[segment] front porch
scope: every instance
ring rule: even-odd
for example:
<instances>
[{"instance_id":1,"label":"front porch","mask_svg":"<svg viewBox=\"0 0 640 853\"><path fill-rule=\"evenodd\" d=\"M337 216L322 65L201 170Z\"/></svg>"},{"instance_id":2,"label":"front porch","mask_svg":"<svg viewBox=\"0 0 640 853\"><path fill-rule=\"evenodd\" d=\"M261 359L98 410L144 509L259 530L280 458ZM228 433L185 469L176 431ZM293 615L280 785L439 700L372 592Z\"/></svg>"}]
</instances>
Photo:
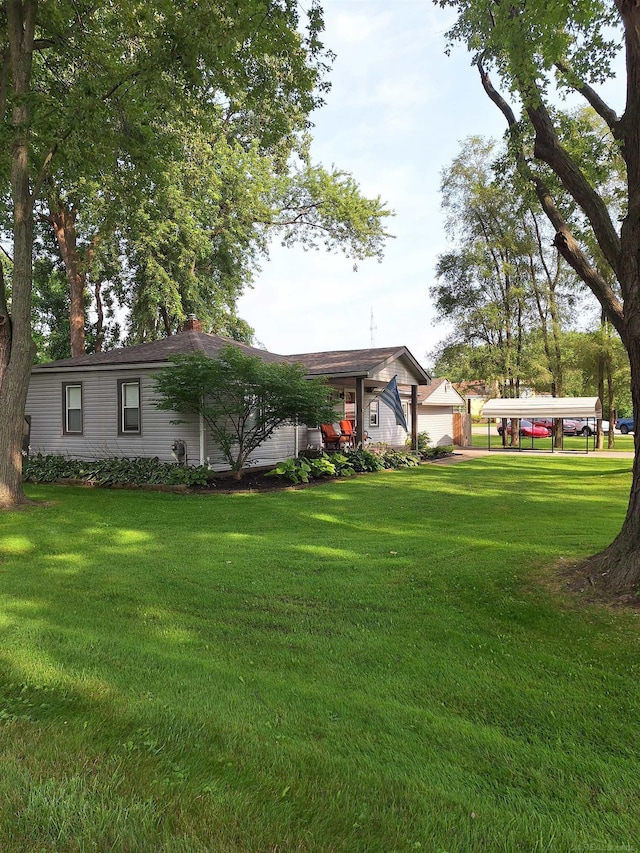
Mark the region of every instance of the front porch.
<instances>
[{"instance_id":1,"label":"front porch","mask_svg":"<svg viewBox=\"0 0 640 853\"><path fill-rule=\"evenodd\" d=\"M418 387L430 384L431 378L416 360L406 347L355 350L287 356L287 360L304 363L309 376L325 376L334 390L334 400L338 414L337 421L345 420L352 426L353 436L349 439L355 447L379 443L385 443L392 447L406 448L406 441L409 436L411 449L417 449L418 419ZM400 400L408 431L398 424L394 412L380 399L380 395L395 376L397 382Z\"/></svg>"}]
</instances>

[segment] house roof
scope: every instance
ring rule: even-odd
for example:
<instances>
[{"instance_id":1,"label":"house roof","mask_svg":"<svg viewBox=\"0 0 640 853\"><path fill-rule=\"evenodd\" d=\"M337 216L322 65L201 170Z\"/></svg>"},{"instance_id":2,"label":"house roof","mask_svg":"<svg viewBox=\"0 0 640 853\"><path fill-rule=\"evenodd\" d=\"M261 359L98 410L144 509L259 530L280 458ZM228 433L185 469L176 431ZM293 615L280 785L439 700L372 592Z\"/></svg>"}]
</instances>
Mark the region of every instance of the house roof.
<instances>
[{"instance_id":1,"label":"house roof","mask_svg":"<svg viewBox=\"0 0 640 853\"><path fill-rule=\"evenodd\" d=\"M153 342L34 365L33 372L90 368L121 367L134 364L165 364L171 356L201 352L210 357L216 357L225 345L237 346L249 355L257 356L268 362L303 363L308 376L321 375L329 378L350 377L374 377L375 373L394 360L401 358L408 362L420 383L428 383L430 378L408 350L404 347L336 351L287 355L276 354L216 335L192 330L188 330Z\"/></svg>"},{"instance_id":2,"label":"house roof","mask_svg":"<svg viewBox=\"0 0 640 853\"><path fill-rule=\"evenodd\" d=\"M215 358L223 347L229 345L237 346L248 354L258 356L268 362L282 361L283 357L218 335L189 330L152 342L69 358L35 365L33 369L37 371L64 368L98 367L107 366L119 366L127 364L147 364L167 362L171 356L200 352Z\"/></svg>"},{"instance_id":3,"label":"house roof","mask_svg":"<svg viewBox=\"0 0 640 853\"><path fill-rule=\"evenodd\" d=\"M417 401L419 405L422 404L431 397L434 392L441 387L444 382L446 381L444 377L432 378L431 384L419 386Z\"/></svg>"},{"instance_id":4,"label":"house roof","mask_svg":"<svg viewBox=\"0 0 640 853\"><path fill-rule=\"evenodd\" d=\"M463 405L465 401L453 384L445 377L433 378L429 385L421 385L418 390L418 405L424 404L439 390L445 385L443 391L459 400L455 405Z\"/></svg>"},{"instance_id":5,"label":"house roof","mask_svg":"<svg viewBox=\"0 0 640 853\"><path fill-rule=\"evenodd\" d=\"M360 377L371 378L386 365L398 359L403 358L408 362L419 379L420 383L428 383L431 379L406 347L402 346L397 347L331 351L315 353L307 353L284 356L286 360L292 362L300 362L305 365L308 375L323 375L331 378L348 377Z\"/></svg>"}]
</instances>

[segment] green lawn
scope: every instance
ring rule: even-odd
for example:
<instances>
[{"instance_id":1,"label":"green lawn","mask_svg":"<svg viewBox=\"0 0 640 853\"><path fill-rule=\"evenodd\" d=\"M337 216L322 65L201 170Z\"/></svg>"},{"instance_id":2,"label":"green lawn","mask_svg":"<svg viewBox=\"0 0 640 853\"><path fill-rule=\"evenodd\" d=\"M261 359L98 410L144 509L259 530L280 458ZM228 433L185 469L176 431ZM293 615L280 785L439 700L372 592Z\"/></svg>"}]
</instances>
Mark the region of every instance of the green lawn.
<instances>
[{"instance_id":1,"label":"green lawn","mask_svg":"<svg viewBox=\"0 0 640 853\"><path fill-rule=\"evenodd\" d=\"M607 544L619 527L626 507L632 460L498 455L467 462L369 475L296 491L204 496L32 486L27 491L39 506L0 516L0 851L151 851L228 853L447 851L634 851L640 849L640 779L639 613L585 604L580 598L546 591L550 565L579 559Z\"/></svg>"}]
</instances>

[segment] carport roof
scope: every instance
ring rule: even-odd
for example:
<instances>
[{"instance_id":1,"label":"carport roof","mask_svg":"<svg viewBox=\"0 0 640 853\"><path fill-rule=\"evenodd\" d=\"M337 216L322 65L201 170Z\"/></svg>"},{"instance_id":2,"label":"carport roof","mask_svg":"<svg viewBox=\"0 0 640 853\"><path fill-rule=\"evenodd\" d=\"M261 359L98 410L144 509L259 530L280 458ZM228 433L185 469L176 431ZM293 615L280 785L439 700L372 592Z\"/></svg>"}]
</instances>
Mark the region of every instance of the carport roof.
<instances>
[{"instance_id":1,"label":"carport roof","mask_svg":"<svg viewBox=\"0 0 640 853\"><path fill-rule=\"evenodd\" d=\"M532 398L497 398L487 401L482 409L482 417L493 418L527 418L531 420L539 417L556 418L593 418L597 419L602 417L602 406L598 397L534 397Z\"/></svg>"}]
</instances>

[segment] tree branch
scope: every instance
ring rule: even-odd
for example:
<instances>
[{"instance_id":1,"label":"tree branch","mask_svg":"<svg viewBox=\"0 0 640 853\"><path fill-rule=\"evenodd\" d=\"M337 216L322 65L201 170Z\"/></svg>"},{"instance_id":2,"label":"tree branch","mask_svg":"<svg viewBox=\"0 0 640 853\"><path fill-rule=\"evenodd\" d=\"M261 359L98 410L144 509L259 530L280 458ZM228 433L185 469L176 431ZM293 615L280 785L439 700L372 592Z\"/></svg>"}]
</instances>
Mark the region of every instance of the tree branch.
<instances>
[{"instance_id":1,"label":"tree branch","mask_svg":"<svg viewBox=\"0 0 640 853\"><path fill-rule=\"evenodd\" d=\"M589 287L598 299L625 345L627 341L626 327L624 322L623 305L614 292L599 273L589 262L581 250L568 228L563 228L556 233L553 243L562 256L577 274Z\"/></svg>"},{"instance_id":2,"label":"tree branch","mask_svg":"<svg viewBox=\"0 0 640 853\"><path fill-rule=\"evenodd\" d=\"M590 223L604 256L619 278L621 271L621 247L620 238L612 222L607 208L601 197L593 188L575 161L561 145L550 117L545 106L540 103L535 107L527 107L527 113L536 133L534 155L548 164L586 215Z\"/></svg>"},{"instance_id":3,"label":"tree branch","mask_svg":"<svg viewBox=\"0 0 640 853\"><path fill-rule=\"evenodd\" d=\"M567 223L558 209L546 184L533 170L525 157L520 144L516 143L516 161L518 169L525 179L533 185L537 196L547 217L557 232L553 244L571 267L592 291L605 309L609 318L624 342L626 335L623 319L623 305L609 285L588 260L573 237ZM516 142L516 119L511 107L493 86L480 60L477 64L485 92L498 107L506 118L511 134L512 141ZM619 239L616 233L616 238L619 254ZM610 222L607 212L606 219Z\"/></svg>"},{"instance_id":4,"label":"tree branch","mask_svg":"<svg viewBox=\"0 0 640 853\"><path fill-rule=\"evenodd\" d=\"M72 126L57 140L53 143L46 155L41 168L35 180L32 195L33 203L39 198L39 194L43 184L46 179L51 162L62 144L66 141L77 128L76 126ZM112 98L119 89L128 82L135 80L142 71L137 70L114 84L101 96L101 100L104 102Z\"/></svg>"},{"instance_id":5,"label":"tree branch","mask_svg":"<svg viewBox=\"0 0 640 853\"><path fill-rule=\"evenodd\" d=\"M69 138L74 128L69 128L59 139L55 141L47 153L34 183L31 195L32 200L32 204L36 202L39 197L40 192L48 174L49 167L61 144Z\"/></svg>"},{"instance_id":6,"label":"tree branch","mask_svg":"<svg viewBox=\"0 0 640 853\"><path fill-rule=\"evenodd\" d=\"M566 79L568 85L583 96L599 116L605 121L615 138L622 142L622 135L620 125L620 118L617 114L597 93L593 88L577 77L569 66L560 61L556 63L556 67Z\"/></svg>"}]
</instances>

